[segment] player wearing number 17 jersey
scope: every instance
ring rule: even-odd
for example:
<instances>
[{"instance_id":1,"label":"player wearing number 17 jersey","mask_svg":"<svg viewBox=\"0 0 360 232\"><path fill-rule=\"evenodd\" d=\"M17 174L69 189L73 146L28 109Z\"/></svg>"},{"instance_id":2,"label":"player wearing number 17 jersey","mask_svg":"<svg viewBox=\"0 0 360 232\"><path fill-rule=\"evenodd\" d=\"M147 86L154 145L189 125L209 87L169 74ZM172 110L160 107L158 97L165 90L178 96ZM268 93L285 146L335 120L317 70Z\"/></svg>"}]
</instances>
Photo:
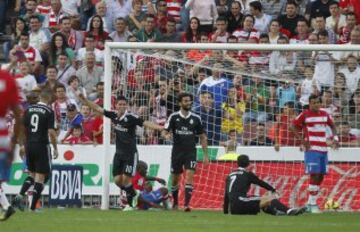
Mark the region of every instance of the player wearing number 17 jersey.
<instances>
[{"instance_id":1,"label":"player wearing number 17 jersey","mask_svg":"<svg viewBox=\"0 0 360 232\"><path fill-rule=\"evenodd\" d=\"M190 212L190 202L193 190L193 178L197 162L196 155L196 144L197 136L199 136L204 155L204 163L208 163L207 137L202 124L200 116L190 112L192 105L193 98L191 94L186 93L182 93L178 95L178 100L180 107L180 111L171 114L165 126L165 130L163 131L162 136L168 139L170 138L169 132L172 132L173 138L173 145L171 159L172 186L173 206L176 209L178 205L178 196L180 176L185 168L185 201L184 208L185 212Z\"/></svg>"},{"instance_id":2,"label":"player wearing number 17 jersey","mask_svg":"<svg viewBox=\"0 0 360 232\"><path fill-rule=\"evenodd\" d=\"M319 97L315 95L311 95L309 98L309 109L304 111L294 120L292 129L295 131L295 135L302 140L305 151L305 173L310 175L310 181L308 189L309 194L308 201L308 208L310 212L316 213L320 212L316 202L319 194L321 184L327 171L328 158L327 153L327 132L326 134L327 127L330 127L334 136L333 148L337 150L338 144L338 138L333 120L329 114L324 111L320 110L320 101ZM300 138L302 133L299 133L303 130L304 138Z\"/></svg>"}]
</instances>

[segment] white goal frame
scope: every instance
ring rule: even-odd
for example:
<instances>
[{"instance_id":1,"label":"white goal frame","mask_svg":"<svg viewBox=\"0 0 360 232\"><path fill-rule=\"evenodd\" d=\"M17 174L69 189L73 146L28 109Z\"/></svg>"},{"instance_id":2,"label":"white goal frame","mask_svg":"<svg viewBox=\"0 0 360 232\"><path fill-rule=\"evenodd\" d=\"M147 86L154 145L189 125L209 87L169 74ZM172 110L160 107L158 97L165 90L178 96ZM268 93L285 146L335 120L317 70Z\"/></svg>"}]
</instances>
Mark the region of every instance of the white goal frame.
<instances>
[{"instance_id":1,"label":"white goal frame","mask_svg":"<svg viewBox=\"0 0 360 232\"><path fill-rule=\"evenodd\" d=\"M325 50L338 51L360 51L360 45L328 45L330 44L322 45L284 44L238 44L230 43L232 44L222 43L149 43L127 42L105 42L104 69L104 109L111 109L112 62L111 54L114 49L166 49L177 50L200 49L223 50L246 50L269 51L321 51ZM110 147L111 146L110 141L111 125L110 120L104 117L103 150L103 163L104 167L109 167ZM103 167L102 179L102 186L101 209L105 210L109 208L109 188L110 174L109 169ZM358 150L360 154L360 148L353 148Z\"/></svg>"}]
</instances>

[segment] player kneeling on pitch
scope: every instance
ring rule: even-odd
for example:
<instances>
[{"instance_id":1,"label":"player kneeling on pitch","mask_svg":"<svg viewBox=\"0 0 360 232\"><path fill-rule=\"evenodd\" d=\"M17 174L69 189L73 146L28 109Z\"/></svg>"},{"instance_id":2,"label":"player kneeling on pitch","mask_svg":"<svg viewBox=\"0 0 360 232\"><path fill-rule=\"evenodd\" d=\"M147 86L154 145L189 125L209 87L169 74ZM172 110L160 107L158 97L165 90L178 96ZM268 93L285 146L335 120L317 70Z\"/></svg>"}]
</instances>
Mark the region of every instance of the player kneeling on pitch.
<instances>
[{"instance_id":1,"label":"player kneeling on pitch","mask_svg":"<svg viewBox=\"0 0 360 232\"><path fill-rule=\"evenodd\" d=\"M255 215L259 213L261 208L265 213L276 215L298 215L303 213L306 211L306 207L296 208L290 208L283 204L277 199L273 196L265 197L252 196L248 196L247 194L250 188L251 184L255 184L260 186L272 192L272 193L276 193L276 190L272 186L260 179L253 173L247 169L250 163L248 155L240 155L237 160L237 163L239 168L229 174L226 180L226 185L225 189L224 202L223 210L224 214L228 214L230 208L230 213L232 214Z\"/></svg>"}]
</instances>

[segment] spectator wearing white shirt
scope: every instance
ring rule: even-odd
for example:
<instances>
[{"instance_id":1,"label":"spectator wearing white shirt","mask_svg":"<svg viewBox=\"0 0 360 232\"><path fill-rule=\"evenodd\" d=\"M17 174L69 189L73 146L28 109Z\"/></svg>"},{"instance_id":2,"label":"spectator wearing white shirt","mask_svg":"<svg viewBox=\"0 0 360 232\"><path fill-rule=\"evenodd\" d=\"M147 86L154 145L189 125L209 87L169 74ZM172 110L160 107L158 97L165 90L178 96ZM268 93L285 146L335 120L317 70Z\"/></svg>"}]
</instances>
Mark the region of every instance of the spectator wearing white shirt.
<instances>
[{"instance_id":1,"label":"spectator wearing white shirt","mask_svg":"<svg viewBox=\"0 0 360 232\"><path fill-rule=\"evenodd\" d=\"M128 31L127 26L127 21L123 18L117 18L115 21L115 31L114 31L108 36L112 38L114 42L127 42L128 39L132 34Z\"/></svg>"},{"instance_id":2,"label":"spectator wearing white shirt","mask_svg":"<svg viewBox=\"0 0 360 232\"><path fill-rule=\"evenodd\" d=\"M79 67L81 67L84 65L86 57L86 53L88 52L92 52L95 54L96 64L102 66L104 61L104 53L103 51L96 48L96 44L94 36L90 34L87 34L85 38L85 47L81 48L78 50L76 59L78 68Z\"/></svg>"},{"instance_id":3,"label":"spectator wearing white shirt","mask_svg":"<svg viewBox=\"0 0 360 232\"><path fill-rule=\"evenodd\" d=\"M285 71L289 72L290 71L295 71L297 61L297 57L295 52L291 51L275 51L270 55L269 66L269 72L274 75L277 75L282 73ZM283 36L278 39L278 44L288 44L289 42L287 37Z\"/></svg>"},{"instance_id":4,"label":"spectator wearing white shirt","mask_svg":"<svg viewBox=\"0 0 360 232\"><path fill-rule=\"evenodd\" d=\"M272 17L268 15L263 13L263 11L262 4L258 1L254 1L250 3L250 12L255 18L254 28L260 32L261 33L266 33L269 31L269 27Z\"/></svg>"},{"instance_id":5,"label":"spectator wearing white shirt","mask_svg":"<svg viewBox=\"0 0 360 232\"><path fill-rule=\"evenodd\" d=\"M35 78L31 73L31 69L32 69L31 65L28 61L24 61L20 63L20 73L18 77L16 79L17 85L19 89L20 98L21 102L25 102L26 100L26 95L32 91L37 85L36 79Z\"/></svg>"},{"instance_id":6,"label":"spectator wearing white shirt","mask_svg":"<svg viewBox=\"0 0 360 232\"><path fill-rule=\"evenodd\" d=\"M214 23L218 16L217 9L215 2L215 0L206 0L208 1L200 0L187 0L185 7L186 8L190 9L190 18L195 17L197 17L200 21L200 31L208 33L212 33Z\"/></svg>"},{"instance_id":7,"label":"spectator wearing white shirt","mask_svg":"<svg viewBox=\"0 0 360 232\"><path fill-rule=\"evenodd\" d=\"M62 8L66 15L71 16L79 16L79 13L78 8L79 8L81 4L81 0L61 0Z\"/></svg>"},{"instance_id":8,"label":"spectator wearing white shirt","mask_svg":"<svg viewBox=\"0 0 360 232\"><path fill-rule=\"evenodd\" d=\"M108 10L107 13L111 20L111 22L115 21L115 19L120 17L125 18L129 15L132 9L132 1L130 0L106 0L106 5Z\"/></svg>"},{"instance_id":9,"label":"spectator wearing white shirt","mask_svg":"<svg viewBox=\"0 0 360 232\"><path fill-rule=\"evenodd\" d=\"M280 24L278 20L274 19L273 19L270 24L268 36L270 44L277 44L278 40L282 35L280 32Z\"/></svg>"},{"instance_id":10,"label":"spectator wearing white shirt","mask_svg":"<svg viewBox=\"0 0 360 232\"><path fill-rule=\"evenodd\" d=\"M42 29L40 20L38 16L31 16L30 19L30 46L31 46L37 49L41 52L46 52L49 48L51 37L50 32L46 29Z\"/></svg>"},{"instance_id":11,"label":"spectator wearing white shirt","mask_svg":"<svg viewBox=\"0 0 360 232\"><path fill-rule=\"evenodd\" d=\"M103 29L104 31L109 33L113 31L113 22L109 14L107 14L107 6L105 2L103 1L101 1L97 3L95 7L95 11L96 11L94 15L99 15L101 18L103 22ZM87 31L91 30L90 29L90 23L93 16L90 18L89 19L87 25Z\"/></svg>"},{"instance_id":12,"label":"spectator wearing white shirt","mask_svg":"<svg viewBox=\"0 0 360 232\"><path fill-rule=\"evenodd\" d=\"M297 91L300 96L300 97L299 101L302 107L303 107L309 104L309 99L310 95L312 95L314 91L314 87L313 74L314 74L313 67L309 66L310 67L305 67L304 74L305 78L299 86L298 85Z\"/></svg>"},{"instance_id":13,"label":"spectator wearing white shirt","mask_svg":"<svg viewBox=\"0 0 360 232\"><path fill-rule=\"evenodd\" d=\"M330 3L329 8L329 9L331 16L327 17L326 20L326 27L329 28L331 28L337 35L341 27L347 26L346 25L346 16L340 13L339 3L335 1L334 1Z\"/></svg>"},{"instance_id":14,"label":"spectator wearing white shirt","mask_svg":"<svg viewBox=\"0 0 360 232\"><path fill-rule=\"evenodd\" d=\"M220 43L226 43L228 38L230 35L227 31L228 22L225 16L219 16L216 21L216 31L210 35L210 40L211 42Z\"/></svg>"},{"instance_id":15,"label":"spectator wearing white shirt","mask_svg":"<svg viewBox=\"0 0 360 232\"><path fill-rule=\"evenodd\" d=\"M329 45L330 44L336 44L337 39L336 36L335 32L330 28L327 28L326 25L325 17L322 15L317 15L315 19L315 28L314 32L317 33L319 33L321 31L326 30L328 34Z\"/></svg>"},{"instance_id":16,"label":"spectator wearing white shirt","mask_svg":"<svg viewBox=\"0 0 360 232\"><path fill-rule=\"evenodd\" d=\"M346 85L351 94L353 94L356 90L357 89L360 78L360 67L357 60L354 56L351 55L347 58L346 67L339 70L339 72L344 74L345 76L346 81Z\"/></svg>"},{"instance_id":17,"label":"spectator wearing white shirt","mask_svg":"<svg viewBox=\"0 0 360 232\"><path fill-rule=\"evenodd\" d=\"M309 44L309 39L308 41L309 33L309 26L308 21L304 18L300 19L298 19L296 28L297 34L290 39L290 44Z\"/></svg>"}]
</instances>

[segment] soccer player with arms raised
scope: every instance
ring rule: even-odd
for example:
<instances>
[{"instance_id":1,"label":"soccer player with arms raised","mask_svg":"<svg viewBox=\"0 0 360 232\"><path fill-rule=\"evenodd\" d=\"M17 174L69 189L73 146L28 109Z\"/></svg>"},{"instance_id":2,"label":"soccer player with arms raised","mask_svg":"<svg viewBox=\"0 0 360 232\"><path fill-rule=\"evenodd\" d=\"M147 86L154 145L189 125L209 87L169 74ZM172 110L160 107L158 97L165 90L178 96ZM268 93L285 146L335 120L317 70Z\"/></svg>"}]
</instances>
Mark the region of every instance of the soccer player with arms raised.
<instances>
[{"instance_id":1,"label":"soccer player with arms raised","mask_svg":"<svg viewBox=\"0 0 360 232\"><path fill-rule=\"evenodd\" d=\"M187 212L191 211L190 206L190 202L193 191L193 178L195 171L197 161L196 156L196 144L197 136L199 136L204 155L203 160L204 164L208 163L207 137L202 124L200 116L197 115L190 111L192 107L193 97L190 93L179 93L178 100L180 106L180 110L170 115L169 119L165 125L165 129L162 133L163 137L169 140L171 136L170 132L172 132L173 138L173 145L171 159L172 186L171 188L173 199L173 207L175 210L178 206L178 195L180 178L184 168L185 170L185 194L184 211Z\"/></svg>"},{"instance_id":2,"label":"soccer player with arms raised","mask_svg":"<svg viewBox=\"0 0 360 232\"><path fill-rule=\"evenodd\" d=\"M54 112L49 105L52 99L52 93L44 89L40 94L40 102L29 106L25 112L23 117L25 132L24 134L25 138L25 142L24 146L27 165L30 175L25 180L18 195L13 200L13 205L21 210L24 210L23 199L25 194L32 185L33 187L33 197L30 206L31 211L36 211L36 205L41 196L45 183L49 176L51 171L51 153L49 143L49 137L54 150L53 157L55 160L58 156L57 143L57 134L55 130L55 119Z\"/></svg>"},{"instance_id":3,"label":"soccer player with arms raised","mask_svg":"<svg viewBox=\"0 0 360 232\"><path fill-rule=\"evenodd\" d=\"M88 100L81 94L79 94L79 99L85 104L95 111L104 116L110 118L114 125L114 129L116 136L116 153L113 160L113 168L112 172L115 184L121 189L125 191L126 193L128 205L124 208L125 211L134 209L132 208L136 206L137 193L133 187L132 182L132 178L135 174L138 160L138 155L136 143L136 126L142 126L157 130L163 130L163 127L149 121L145 121L137 116L127 111L128 105L127 99L122 96L118 97L116 105L117 112L105 110L96 104Z\"/></svg>"},{"instance_id":4,"label":"soccer player with arms raised","mask_svg":"<svg viewBox=\"0 0 360 232\"><path fill-rule=\"evenodd\" d=\"M295 136L302 140L302 145L301 149L304 149L305 153L304 164L305 162L305 172L310 175L310 180L308 190L309 194L308 201L308 208L309 212L316 213L320 212L319 208L317 204L317 200L320 190L320 186L327 171L328 158L327 153L327 126L331 128L334 140L332 144L333 149L337 149L339 145L339 139L336 132L336 128L333 120L329 114L324 111L320 110L321 103L319 97L315 95L311 95L309 98L309 109L304 111L293 120L292 130L295 131ZM302 138L301 134L305 134ZM304 131L304 133L300 132Z\"/></svg>"},{"instance_id":5,"label":"soccer player with arms raised","mask_svg":"<svg viewBox=\"0 0 360 232\"><path fill-rule=\"evenodd\" d=\"M6 72L0 70L0 136L0 203L2 210L3 208L4 213L0 215L0 221L8 219L15 211L9 203L7 199L4 191L2 187L2 183L8 180L10 173L11 165L14 155L14 149L17 141L21 126L21 109L19 104L19 100L18 89L15 80L11 75ZM7 125L6 115L9 109L12 111L15 118L14 132L12 138L10 137Z\"/></svg>"}]
</instances>

